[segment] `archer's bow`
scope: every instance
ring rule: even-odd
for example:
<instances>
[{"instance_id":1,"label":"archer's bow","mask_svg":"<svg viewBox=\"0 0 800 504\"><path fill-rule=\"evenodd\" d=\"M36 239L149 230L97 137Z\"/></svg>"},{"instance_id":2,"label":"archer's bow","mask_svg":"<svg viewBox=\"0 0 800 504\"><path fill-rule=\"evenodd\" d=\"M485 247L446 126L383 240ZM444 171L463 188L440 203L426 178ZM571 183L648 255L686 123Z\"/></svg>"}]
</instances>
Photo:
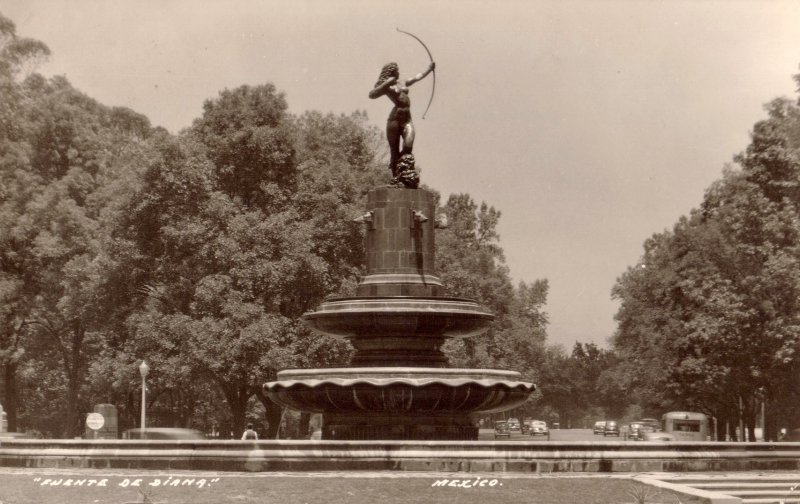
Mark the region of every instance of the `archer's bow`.
<instances>
[{"instance_id":1,"label":"archer's bow","mask_svg":"<svg viewBox=\"0 0 800 504\"><path fill-rule=\"evenodd\" d=\"M396 28L397 31L408 35L412 37L418 41L424 48L429 56L431 63L433 63L433 59L431 53L426 45L420 38L409 32L401 30L398 28ZM427 106L421 118L425 120L425 116L432 102L435 91L436 80L435 67L432 71L433 76L432 89L431 95Z\"/></svg>"}]
</instances>

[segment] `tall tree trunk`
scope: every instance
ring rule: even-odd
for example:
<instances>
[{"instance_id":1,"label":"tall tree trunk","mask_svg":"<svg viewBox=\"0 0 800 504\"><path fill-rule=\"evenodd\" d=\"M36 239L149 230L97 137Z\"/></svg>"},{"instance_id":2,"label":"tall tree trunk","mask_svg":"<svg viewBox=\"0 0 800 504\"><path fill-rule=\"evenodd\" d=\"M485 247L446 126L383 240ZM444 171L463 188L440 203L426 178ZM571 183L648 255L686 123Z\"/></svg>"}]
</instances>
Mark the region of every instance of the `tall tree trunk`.
<instances>
[{"instance_id":1,"label":"tall tree trunk","mask_svg":"<svg viewBox=\"0 0 800 504\"><path fill-rule=\"evenodd\" d=\"M72 340L69 349L68 362L65 363L65 370L67 373L67 399L64 432L64 437L68 439L76 436L81 433L81 423L80 419L81 415L80 392L83 365L82 364L83 357L81 352L84 338L84 331L80 321L75 321L70 335Z\"/></svg>"},{"instance_id":2,"label":"tall tree trunk","mask_svg":"<svg viewBox=\"0 0 800 504\"><path fill-rule=\"evenodd\" d=\"M278 435L283 411L281 406L278 405L272 401L260 389L256 389L256 396L265 408L265 418L268 423L267 434L267 439L277 439Z\"/></svg>"},{"instance_id":3,"label":"tall tree trunk","mask_svg":"<svg viewBox=\"0 0 800 504\"><path fill-rule=\"evenodd\" d=\"M17 408L18 410L17 393L16 370L17 364L8 360L3 367L3 378L5 385L5 396L3 404L4 409L7 415L8 429L11 432L16 432L18 427L17 422Z\"/></svg>"},{"instance_id":4,"label":"tall tree trunk","mask_svg":"<svg viewBox=\"0 0 800 504\"><path fill-rule=\"evenodd\" d=\"M220 385L224 394L232 415L234 440L240 438L244 431L246 419L247 405L249 399L252 394L246 384L232 384L228 382L219 381Z\"/></svg>"}]
</instances>

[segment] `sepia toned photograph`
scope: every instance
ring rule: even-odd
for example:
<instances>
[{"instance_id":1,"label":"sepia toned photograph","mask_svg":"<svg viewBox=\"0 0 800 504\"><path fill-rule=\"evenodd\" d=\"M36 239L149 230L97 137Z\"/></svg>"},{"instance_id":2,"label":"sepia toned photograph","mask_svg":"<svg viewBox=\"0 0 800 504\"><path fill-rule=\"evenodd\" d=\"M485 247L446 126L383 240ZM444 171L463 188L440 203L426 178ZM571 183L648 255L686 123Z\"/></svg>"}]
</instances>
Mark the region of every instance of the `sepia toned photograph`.
<instances>
[{"instance_id":1,"label":"sepia toned photograph","mask_svg":"<svg viewBox=\"0 0 800 504\"><path fill-rule=\"evenodd\" d=\"M389 2L385 0L0 0L0 504L121 503L692 503L743 504L800 502L800 3L795 0L458 0Z\"/></svg>"}]
</instances>

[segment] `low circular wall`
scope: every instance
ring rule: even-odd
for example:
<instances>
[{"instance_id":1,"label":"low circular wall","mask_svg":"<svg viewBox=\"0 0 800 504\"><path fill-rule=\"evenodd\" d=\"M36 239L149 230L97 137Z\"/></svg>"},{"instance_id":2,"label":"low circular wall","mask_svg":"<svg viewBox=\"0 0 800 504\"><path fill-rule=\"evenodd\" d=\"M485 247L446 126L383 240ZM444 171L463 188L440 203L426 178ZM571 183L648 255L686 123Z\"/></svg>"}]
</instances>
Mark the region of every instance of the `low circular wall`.
<instances>
[{"instance_id":1,"label":"low circular wall","mask_svg":"<svg viewBox=\"0 0 800 504\"><path fill-rule=\"evenodd\" d=\"M660 443L642 442L634 444L621 442L525 442L370 441L222 441L35 440L0 441L0 467L116 468L237 471L330 471L377 470L455 472L672 472L770 470L800 471L800 443L760 443L680 442Z\"/></svg>"}]
</instances>

